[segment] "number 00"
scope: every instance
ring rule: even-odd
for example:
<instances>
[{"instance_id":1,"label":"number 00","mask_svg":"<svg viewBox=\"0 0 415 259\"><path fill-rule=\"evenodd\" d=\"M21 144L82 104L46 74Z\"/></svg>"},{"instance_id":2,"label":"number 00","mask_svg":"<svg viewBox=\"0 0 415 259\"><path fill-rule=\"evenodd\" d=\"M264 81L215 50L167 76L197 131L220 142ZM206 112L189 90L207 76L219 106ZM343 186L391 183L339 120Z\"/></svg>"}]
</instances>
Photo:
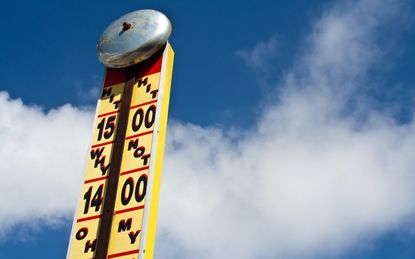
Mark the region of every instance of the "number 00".
<instances>
[{"instance_id":1,"label":"number 00","mask_svg":"<svg viewBox=\"0 0 415 259\"><path fill-rule=\"evenodd\" d=\"M124 182L121 193L121 202L123 205L127 205L130 201L134 193L135 199L138 203L142 201L144 198L146 194L147 180L147 176L145 175L141 175L138 180L136 186L132 177L129 178ZM134 187L135 184L135 189Z\"/></svg>"},{"instance_id":2,"label":"number 00","mask_svg":"<svg viewBox=\"0 0 415 259\"><path fill-rule=\"evenodd\" d=\"M132 121L132 130L135 132L139 130L144 122L144 124L145 128L149 129L154 123L155 119L156 107L155 105L151 105L146 111L146 112L141 108L137 109L133 116Z\"/></svg>"}]
</instances>

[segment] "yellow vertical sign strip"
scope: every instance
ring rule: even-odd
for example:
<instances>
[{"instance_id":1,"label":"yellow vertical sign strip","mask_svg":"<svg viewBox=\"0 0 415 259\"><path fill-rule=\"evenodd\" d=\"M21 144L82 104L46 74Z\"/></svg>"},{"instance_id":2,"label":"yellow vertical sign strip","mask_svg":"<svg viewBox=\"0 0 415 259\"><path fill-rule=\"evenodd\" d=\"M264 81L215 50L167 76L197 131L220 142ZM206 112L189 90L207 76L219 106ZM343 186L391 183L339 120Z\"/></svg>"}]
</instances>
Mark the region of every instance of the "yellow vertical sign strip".
<instances>
[{"instance_id":1,"label":"yellow vertical sign strip","mask_svg":"<svg viewBox=\"0 0 415 259\"><path fill-rule=\"evenodd\" d=\"M156 54L152 61L137 67L137 73L144 76L136 78L129 113L116 197L108 248L108 258L152 258L154 251L156 224L166 129L174 53L168 42L162 53ZM117 123L120 101L125 85L125 81L122 77L123 70L107 70L100 100L98 102L94 125L93 138L86 167L86 174L81 196L73 226L67 258L75 259L94 258L98 231L103 207L103 200L111 158Z\"/></svg>"},{"instance_id":2,"label":"yellow vertical sign strip","mask_svg":"<svg viewBox=\"0 0 415 259\"><path fill-rule=\"evenodd\" d=\"M102 207L107 175L109 170L111 157L112 148L118 116L119 105L124 87L124 83L108 85L104 82L101 93L101 97L98 101L92 135L91 147L90 147L86 164L84 183L74 220L67 254L67 258L75 259L93 258L96 246L96 242L100 219L102 212ZM105 74L105 79L110 75L107 70Z\"/></svg>"},{"instance_id":3,"label":"yellow vertical sign strip","mask_svg":"<svg viewBox=\"0 0 415 259\"><path fill-rule=\"evenodd\" d=\"M156 112L159 100L158 95L159 90L160 72L156 72L136 79L136 82L134 86L127 127L118 185L109 243L108 258L137 258L140 244L143 219L143 213L145 209L145 201L149 190L148 185L149 171L154 130L154 126L156 121Z\"/></svg>"},{"instance_id":4,"label":"yellow vertical sign strip","mask_svg":"<svg viewBox=\"0 0 415 259\"><path fill-rule=\"evenodd\" d=\"M163 55L163 57L160 80L159 93L160 93L158 106L159 116L158 126L156 125L155 133L153 138L152 161L149 174L149 178L148 193L146 201L146 209L144 213L143 232L140 248L141 249L139 258L151 259L153 258L156 234L156 223L157 219L162 171L162 166L164 154L165 139L167 127L168 112L170 95L170 89L172 77L174 55L174 51L168 42Z\"/></svg>"}]
</instances>

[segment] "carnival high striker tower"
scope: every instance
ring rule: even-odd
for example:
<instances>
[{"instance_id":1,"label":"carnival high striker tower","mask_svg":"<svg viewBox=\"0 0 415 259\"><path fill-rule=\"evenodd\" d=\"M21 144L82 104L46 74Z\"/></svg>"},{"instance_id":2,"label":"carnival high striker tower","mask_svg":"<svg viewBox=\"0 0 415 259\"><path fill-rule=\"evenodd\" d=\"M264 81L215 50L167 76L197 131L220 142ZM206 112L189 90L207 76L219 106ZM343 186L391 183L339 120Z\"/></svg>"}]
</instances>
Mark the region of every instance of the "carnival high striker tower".
<instances>
[{"instance_id":1,"label":"carnival high striker tower","mask_svg":"<svg viewBox=\"0 0 415 259\"><path fill-rule=\"evenodd\" d=\"M99 39L97 46L99 60L105 65L105 73L100 97L98 101L90 148L87 160L85 178L74 221L67 256L71 259L143 258L148 259L153 258L163 156L167 122L174 53L168 41L172 28L169 20L163 13L153 10L139 10L125 15L108 26Z\"/></svg>"}]
</instances>

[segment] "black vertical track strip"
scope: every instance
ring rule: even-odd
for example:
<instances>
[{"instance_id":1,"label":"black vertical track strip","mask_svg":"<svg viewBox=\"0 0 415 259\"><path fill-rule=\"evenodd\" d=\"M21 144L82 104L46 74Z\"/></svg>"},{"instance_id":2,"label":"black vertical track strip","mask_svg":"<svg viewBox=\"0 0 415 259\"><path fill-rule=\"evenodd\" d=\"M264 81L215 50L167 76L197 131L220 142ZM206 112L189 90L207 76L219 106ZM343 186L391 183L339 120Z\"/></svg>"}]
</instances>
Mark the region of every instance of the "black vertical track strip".
<instances>
[{"instance_id":1,"label":"black vertical track strip","mask_svg":"<svg viewBox=\"0 0 415 259\"><path fill-rule=\"evenodd\" d=\"M110 234L114 212L119 176L121 165L128 121L129 112L135 80L137 66L133 66L126 68L126 81L121 100L121 105L118 114L118 119L113 146L109 172L107 181L103 207L102 216L99 225L97 240L97 245L94 258L97 259L107 259Z\"/></svg>"}]
</instances>

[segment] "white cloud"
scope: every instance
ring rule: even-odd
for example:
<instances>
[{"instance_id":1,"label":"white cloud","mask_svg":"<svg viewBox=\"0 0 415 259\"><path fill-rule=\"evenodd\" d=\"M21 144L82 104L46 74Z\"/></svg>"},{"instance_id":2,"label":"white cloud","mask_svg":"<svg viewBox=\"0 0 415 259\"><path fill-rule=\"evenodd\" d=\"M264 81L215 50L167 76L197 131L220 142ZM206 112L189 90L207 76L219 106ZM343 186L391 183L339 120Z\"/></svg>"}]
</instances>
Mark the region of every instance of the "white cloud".
<instances>
[{"instance_id":1,"label":"white cloud","mask_svg":"<svg viewBox=\"0 0 415 259\"><path fill-rule=\"evenodd\" d=\"M269 71L269 67L272 63L272 59L275 57L277 50L277 40L275 36L274 36L268 40L260 42L250 50L242 49L236 51L235 54L239 57L245 62L247 66L252 68L262 73Z\"/></svg>"},{"instance_id":2,"label":"white cloud","mask_svg":"<svg viewBox=\"0 0 415 259\"><path fill-rule=\"evenodd\" d=\"M68 83L74 88L74 92L79 101L90 103L94 101L96 101L99 96L101 80L100 77L94 74L89 74L91 75L75 76L66 76L64 80L64 81Z\"/></svg>"},{"instance_id":3,"label":"white cloud","mask_svg":"<svg viewBox=\"0 0 415 259\"><path fill-rule=\"evenodd\" d=\"M50 111L46 113L39 107L24 105L21 100L11 100L6 92L0 92L0 155L1 159L0 168L0 189L4 195L0 200L0 236L18 223L35 224L40 221L55 222L64 216L73 208L77 201L80 190L79 186L82 182L82 169L87 153L87 144L90 136L93 111L81 110L68 105Z\"/></svg>"},{"instance_id":4,"label":"white cloud","mask_svg":"<svg viewBox=\"0 0 415 259\"><path fill-rule=\"evenodd\" d=\"M331 8L317 24L302 51L303 55L282 83L278 102L267 108L256 127L235 143L227 135L226 130L174 123L170 129L160 211L160 224L157 247L158 258L290 258L338 255L365 240L370 240L384 232L398 227L415 214L415 147L415 123L397 124L393 118L375 111L368 106L364 97L369 72L383 61L382 50L376 40L382 27L399 16L401 1L364 1L340 2ZM246 53L245 57L262 64L255 47L252 53ZM352 101L356 107L349 106Z\"/></svg>"},{"instance_id":5,"label":"white cloud","mask_svg":"<svg viewBox=\"0 0 415 259\"><path fill-rule=\"evenodd\" d=\"M303 55L280 85L279 101L265 109L255 128L240 133L237 139L224 129L209 127L205 128L172 120L170 124L161 199L156 253L158 258L290 258L337 255L364 240L369 240L408 221L415 212L415 121L399 125L393 119L370 108L359 95L364 89L369 71L382 60L382 49L376 44L379 28L399 16L399 1L362 0L334 5L317 23L302 51ZM0 158L0 175L8 181L0 181L3 196L0 200L0 233L4 234L8 227L21 222L33 222L45 217L49 220L58 220L63 216L71 216L78 197L92 121L92 112L80 110L68 105L46 113L39 108L25 105L19 100L10 100L6 93L0 93ZM259 68L267 51L275 48L275 43L262 45L244 56ZM350 101L357 98L357 108L350 109Z\"/></svg>"}]
</instances>

